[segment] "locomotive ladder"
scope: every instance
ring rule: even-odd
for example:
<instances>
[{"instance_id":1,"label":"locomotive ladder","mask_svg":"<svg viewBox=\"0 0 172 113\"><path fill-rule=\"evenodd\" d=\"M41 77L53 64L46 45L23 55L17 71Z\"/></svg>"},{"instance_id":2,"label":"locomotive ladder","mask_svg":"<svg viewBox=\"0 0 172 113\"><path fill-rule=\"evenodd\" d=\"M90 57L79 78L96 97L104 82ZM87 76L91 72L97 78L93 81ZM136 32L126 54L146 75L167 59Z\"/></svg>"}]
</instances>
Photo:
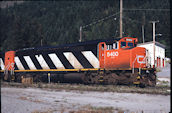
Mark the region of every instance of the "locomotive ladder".
<instances>
[{"instance_id":1,"label":"locomotive ladder","mask_svg":"<svg viewBox=\"0 0 172 113\"><path fill-rule=\"evenodd\" d=\"M10 75L14 75L14 63L9 64L11 63L9 63L6 67L5 65L4 74L6 77L8 74L8 72L11 65L12 68L10 70Z\"/></svg>"}]
</instances>

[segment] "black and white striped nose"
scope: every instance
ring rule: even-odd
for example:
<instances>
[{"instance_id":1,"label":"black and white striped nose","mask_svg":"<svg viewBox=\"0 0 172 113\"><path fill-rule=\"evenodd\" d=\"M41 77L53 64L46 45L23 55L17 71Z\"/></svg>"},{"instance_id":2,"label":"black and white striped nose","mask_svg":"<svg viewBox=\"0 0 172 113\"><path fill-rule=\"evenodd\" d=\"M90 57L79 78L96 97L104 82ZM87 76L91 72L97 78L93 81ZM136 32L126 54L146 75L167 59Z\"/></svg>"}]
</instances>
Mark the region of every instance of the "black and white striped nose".
<instances>
[{"instance_id":1,"label":"black and white striped nose","mask_svg":"<svg viewBox=\"0 0 172 113\"><path fill-rule=\"evenodd\" d=\"M42 70L51 69L75 69L92 68L99 68L99 61L95 54L91 51L81 51L77 52L56 52L45 54L39 54L23 56L21 55L15 56L14 61L15 59L15 70L33 70L44 69ZM1 69L4 70L4 63L2 58L0 58L1 64Z\"/></svg>"}]
</instances>

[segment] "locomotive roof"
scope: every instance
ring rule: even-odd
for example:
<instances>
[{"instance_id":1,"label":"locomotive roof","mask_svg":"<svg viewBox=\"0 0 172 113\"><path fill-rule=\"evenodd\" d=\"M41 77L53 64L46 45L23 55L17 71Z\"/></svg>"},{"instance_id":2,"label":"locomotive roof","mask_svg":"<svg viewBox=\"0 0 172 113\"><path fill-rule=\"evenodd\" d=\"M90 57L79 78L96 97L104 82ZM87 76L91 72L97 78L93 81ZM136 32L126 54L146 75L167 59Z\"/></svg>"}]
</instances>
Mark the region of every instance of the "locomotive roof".
<instances>
[{"instance_id":1,"label":"locomotive roof","mask_svg":"<svg viewBox=\"0 0 172 113\"><path fill-rule=\"evenodd\" d=\"M106 42L108 45L108 43L112 43L112 42L120 40L122 38L112 38L114 39L110 38L112 39L103 39L93 40L82 42L73 43L69 44L65 44L57 46L42 46L38 47L26 48L20 49L16 51L22 51L29 50L38 49L38 50L50 48L58 48L67 47L82 46L91 45L95 45L96 43L96 45L100 42Z\"/></svg>"}]
</instances>

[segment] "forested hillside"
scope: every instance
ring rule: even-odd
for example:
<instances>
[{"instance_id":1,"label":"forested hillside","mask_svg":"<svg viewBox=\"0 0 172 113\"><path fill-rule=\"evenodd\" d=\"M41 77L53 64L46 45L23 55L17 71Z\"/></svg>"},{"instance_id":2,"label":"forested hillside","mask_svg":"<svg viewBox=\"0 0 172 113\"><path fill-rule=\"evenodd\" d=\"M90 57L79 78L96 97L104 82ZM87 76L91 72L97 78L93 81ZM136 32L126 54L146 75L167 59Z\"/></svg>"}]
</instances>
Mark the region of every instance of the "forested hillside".
<instances>
[{"instance_id":1,"label":"forested hillside","mask_svg":"<svg viewBox=\"0 0 172 113\"><path fill-rule=\"evenodd\" d=\"M40 46L42 41L43 45L60 45L69 43L78 42L79 38L79 30L80 26L84 26L93 23L92 25L83 28L83 41L89 40L115 38L119 37L119 0L107 1L83 1L82 0L78 1L26 1L20 4L15 4L10 7L2 8L0 12L0 24L1 28L0 30L1 42L1 46L0 51L14 50L19 49L31 47ZM170 54L170 11L164 9L170 9L170 0L123 0L123 28L124 36L138 37L140 42L142 42L142 25L146 26L145 27L145 41L152 41L152 25L149 21L158 20L160 21L156 25L156 34L162 34L162 36L156 37L156 41L166 45L167 50L166 54L169 58ZM146 10L138 10L140 9L148 9ZM152 8L154 10L148 10ZM97 21L102 19L102 21Z\"/></svg>"}]
</instances>

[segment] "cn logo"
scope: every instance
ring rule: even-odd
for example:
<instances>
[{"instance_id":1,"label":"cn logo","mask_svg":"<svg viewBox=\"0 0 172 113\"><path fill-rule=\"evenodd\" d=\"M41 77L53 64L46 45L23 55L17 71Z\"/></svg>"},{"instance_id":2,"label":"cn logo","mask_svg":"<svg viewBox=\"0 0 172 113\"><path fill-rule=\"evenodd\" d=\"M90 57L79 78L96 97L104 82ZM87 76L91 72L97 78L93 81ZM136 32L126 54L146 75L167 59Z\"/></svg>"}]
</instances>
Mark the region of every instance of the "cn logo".
<instances>
[{"instance_id":1,"label":"cn logo","mask_svg":"<svg viewBox=\"0 0 172 113\"><path fill-rule=\"evenodd\" d=\"M142 55L137 55L137 62L141 64L145 63L145 60L143 58L145 57ZM143 60L141 60L142 57Z\"/></svg>"}]
</instances>

